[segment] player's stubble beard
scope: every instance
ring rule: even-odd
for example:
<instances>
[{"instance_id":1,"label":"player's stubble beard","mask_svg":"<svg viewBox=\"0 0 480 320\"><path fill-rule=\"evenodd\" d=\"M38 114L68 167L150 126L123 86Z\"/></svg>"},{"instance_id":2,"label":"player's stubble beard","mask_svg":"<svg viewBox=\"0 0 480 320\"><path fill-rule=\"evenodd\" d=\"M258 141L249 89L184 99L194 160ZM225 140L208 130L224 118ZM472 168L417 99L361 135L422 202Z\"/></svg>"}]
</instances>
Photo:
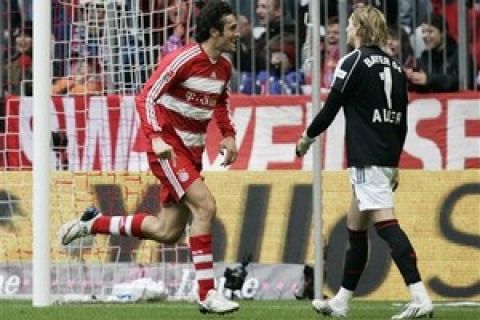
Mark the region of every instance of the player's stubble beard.
<instances>
[{"instance_id":1,"label":"player's stubble beard","mask_svg":"<svg viewBox=\"0 0 480 320\"><path fill-rule=\"evenodd\" d=\"M233 40L233 42L228 42L224 47L224 48L223 52L230 53L236 53L237 45L237 40Z\"/></svg>"}]
</instances>

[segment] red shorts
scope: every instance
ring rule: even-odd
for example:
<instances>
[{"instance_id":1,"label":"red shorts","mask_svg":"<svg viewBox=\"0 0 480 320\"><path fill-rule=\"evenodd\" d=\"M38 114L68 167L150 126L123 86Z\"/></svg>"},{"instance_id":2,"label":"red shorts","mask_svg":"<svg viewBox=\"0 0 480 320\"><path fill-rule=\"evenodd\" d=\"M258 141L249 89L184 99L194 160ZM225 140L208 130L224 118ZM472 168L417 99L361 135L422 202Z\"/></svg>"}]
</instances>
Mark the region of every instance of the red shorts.
<instances>
[{"instance_id":1,"label":"red shorts","mask_svg":"<svg viewBox=\"0 0 480 320\"><path fill-rule=\"evenodd\" d=\"M194 181L201 177L200 173L201 169L201 165L193 163L188 156L180 152L176 152L176 166L173 166L170 160L160 159L150 152L147 155L150 167L152 172L160 181L162 186L160 190L160 202L163 204L179 203L183 196Z\"/></svg>"}]
</instances>

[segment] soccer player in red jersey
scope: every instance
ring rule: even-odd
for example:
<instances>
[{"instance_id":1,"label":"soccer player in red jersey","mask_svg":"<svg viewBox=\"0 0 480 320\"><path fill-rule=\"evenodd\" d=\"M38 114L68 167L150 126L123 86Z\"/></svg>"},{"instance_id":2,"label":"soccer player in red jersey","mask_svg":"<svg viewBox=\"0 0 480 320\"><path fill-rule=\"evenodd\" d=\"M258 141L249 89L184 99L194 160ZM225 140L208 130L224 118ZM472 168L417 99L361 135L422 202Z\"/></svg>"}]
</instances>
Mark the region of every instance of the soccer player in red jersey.
<instances>
[{"instance_id":1,"label":"soccer player in red jersey","mask_svg":"<svg viewBox=\"0 0 480 320\"><path fill-rule=\"evenodd\" d=\"M157 217L140 213L130 216L103 216L97 208L87 208L81 218L64 226L61 231L62 242L65 246L77 238L92 234L112 234L137 237L165 243L174 243L182 236L191 213L191 222L189 242L198 285L198 300L201 312L217 313L222 314L238 310L239 306L236 302L230 301L214 288L214 278L211 228L217 210L215 200L200 174L202 167L202 154L204 150L207 125L214 118L224 137L220 144L220 150L224 155L224 166L230 165L237 159L237 150L234 127L229 116L229 83L231 75L231 64L221 53L235 53L238 35L236 16L229 4L220 0L210 0L202 9L197 21L196 43L188 45L164 57L156 70L143 87L136 99L136 106L140 116L142 129L150 144L147 154L150 167L153 173L160 181L162 186L160 194L161 211Z\"/></svg>"}]
</instances>

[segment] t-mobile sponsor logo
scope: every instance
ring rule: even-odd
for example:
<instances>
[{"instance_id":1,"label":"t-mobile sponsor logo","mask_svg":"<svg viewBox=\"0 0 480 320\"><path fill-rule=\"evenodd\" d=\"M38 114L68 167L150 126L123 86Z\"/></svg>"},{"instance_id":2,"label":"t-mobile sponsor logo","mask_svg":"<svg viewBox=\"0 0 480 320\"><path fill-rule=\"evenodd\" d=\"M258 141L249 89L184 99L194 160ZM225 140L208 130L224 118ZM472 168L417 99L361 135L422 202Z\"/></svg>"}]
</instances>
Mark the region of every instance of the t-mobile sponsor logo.
<instances>
[{"instance_id":1,"label":"t-mobile sponsor logo","mask_svg":"<svg viewBox=\"0 0 480 320\"><path fill-rule=\"evenodd\" d=\"M4 275L0 274L0 295L13 295L18 293L20 288L21 280L19 276L17 275Z\"/></svg>"}]
</instances>

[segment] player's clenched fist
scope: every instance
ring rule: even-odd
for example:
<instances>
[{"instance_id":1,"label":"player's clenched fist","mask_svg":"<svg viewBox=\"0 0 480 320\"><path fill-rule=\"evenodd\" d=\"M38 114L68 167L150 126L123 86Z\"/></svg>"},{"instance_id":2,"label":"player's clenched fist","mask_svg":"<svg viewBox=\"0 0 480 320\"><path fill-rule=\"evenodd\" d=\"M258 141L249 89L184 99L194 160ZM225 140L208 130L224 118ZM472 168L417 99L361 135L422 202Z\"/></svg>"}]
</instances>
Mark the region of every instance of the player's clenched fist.
<instances>
[{"instance_id":1,"label":"player's clenched fist","mask_svg":"<svg viewBox=\"0 0 480 320\"><path fill-rule=\"evenodd\" d=\"M238 153L238 152L235 140L233 137L225 137L220 144L220 153L224 156L224 160L222 164L222 166L226 166L231 164L232 163L237 159Z\"/></svg>"},{"instance_id":2,"label":"player's clenched fist","mask_svg":"<svg viewBox=\"0 0 480 320\"><path fill-rule=\"evenodd\" d=\"M315 140L315 138L310 138L305 134L301 136L296 145L296 150L295 150L297 157L303 157L309 149L311 145Z\"/></svg>"},{"instance_id":3,"label":"player's clenched fist","mask_svg":"<svg viewBox=\"0 0 480 320\"><path fill-rule=\"evenodd\" d=\"M157 136L152 139L152 150L158 158L163 159L171 160L174 166L176 165L176 155L173 149L173 147L166 143L162 138Z\"/></svg>"}]
</instances>

